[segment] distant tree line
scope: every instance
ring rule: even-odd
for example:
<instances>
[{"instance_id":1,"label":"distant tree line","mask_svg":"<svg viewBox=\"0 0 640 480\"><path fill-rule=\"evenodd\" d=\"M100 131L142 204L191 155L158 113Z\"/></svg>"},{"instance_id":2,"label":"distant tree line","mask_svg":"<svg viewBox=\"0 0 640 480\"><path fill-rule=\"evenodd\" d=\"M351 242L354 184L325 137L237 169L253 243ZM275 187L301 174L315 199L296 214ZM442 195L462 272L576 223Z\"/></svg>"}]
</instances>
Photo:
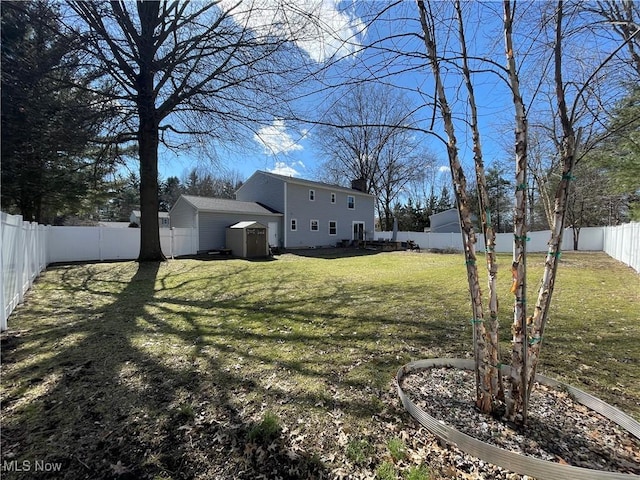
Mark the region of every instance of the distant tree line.
<instances>
[{"instance_id":1,"label":"distant tree line","mask_svg":"<svg viewBox=\"0 0 640 480\"><path fill-rule=\"evenodd\" d=\"M413 194L403 203L395 203L393 211L393 215L397 222L399 230L408 231L423 231L430 227L430 216L456 207L455 202L450 188L446 185L442 186L439 195L435 193L435 188L432 184L428 194L422 196ZM488 168L486 176L487 188L491 194L489 202L489 206L496 231L501 232L508 232L513 230L513 203L511 197L513 186L513 180L509 178L506 165L495 165ZM479 207L475 191L475 184L470 184L468 188L468 194L475 217L479 219ZM539 228L546 228L542 223Z\"/></svg>"},{"instance_id":2,"label":"distant tree line","mask_svg":"<svg viewBox=\"0 0 640 480\"><path fill-rule=\"evenodd\" d=\"M423 198L417 198L409 197L405 203L395 203L393 213L399 231L423 231L430 227L430 216L450 209L454 207L453 199L450 194L450 190L445 186L443 186L439 195L436 195L433 187L427 197Z\"/></svg>"},{"instance_id":3,"label":"distant tree line","mask_svg":"<svg viewBox=\"0 0 640 480\"><path fill-rule=\"evenodd\" d=\"M174 175L159 181L159 189L158 193L160 206L159 211L169 212L181 194L197 196L233 199L236 190L242 185L243 181L240 173L233 171L221 174L216 174L205 168L201 167L192 169L181 178ZM108 200L97 206L92 216L92 220L125 222L129 220L132 210L140 210L140 181L138 175L132 172L126 177L121 176L109 184L109 191Z\"/></svg>"}]
</instances>

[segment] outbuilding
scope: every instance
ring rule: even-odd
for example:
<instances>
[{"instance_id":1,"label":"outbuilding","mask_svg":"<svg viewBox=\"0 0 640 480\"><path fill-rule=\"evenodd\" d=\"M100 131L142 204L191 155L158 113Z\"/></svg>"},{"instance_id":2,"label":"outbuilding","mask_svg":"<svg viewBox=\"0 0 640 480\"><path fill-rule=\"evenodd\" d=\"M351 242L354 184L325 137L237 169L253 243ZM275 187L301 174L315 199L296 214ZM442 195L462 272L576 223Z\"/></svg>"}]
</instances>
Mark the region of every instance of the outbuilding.
<instances>
[{"instance_id":1,"label":"outbuilding","mask_svg":"<svg viewBox=\"0 0 640 480\"><path fill-rule=\"evenodd\" d=\"M244 258L252 258L267 257L269 254L269 246L266 226L254 221L242 221L231 226L226 229L226 248L230 250L233 256Z\"/></svg>"},{"instance_id":2,"label":"outbuilding","mask_svg":"<svg viewBox=\"0 0 640 480\"><path fill-rule=\"evenodd\" d=\"M430 233L460 233L460 219L458 211L455 207L429 216L430 222Z\"/></svg>"},{"instance_id":3,"label":"outbuilding","mask_svg":"<svg viewBox=\"0 0 640 480\"><path fill-rule=\"evenodd\" d=\"M259 203L235 200L181 195L171 210L170 214L172 227L179 228L190 228L195 229L197 233L195 237L197 245L194 246L194 252L226 249L226 229L231 225L247 221L259 223L268 227L267 235L269 243L274 246L280 245L280 237L282 214Z\"/></svg>"}]
</instances>

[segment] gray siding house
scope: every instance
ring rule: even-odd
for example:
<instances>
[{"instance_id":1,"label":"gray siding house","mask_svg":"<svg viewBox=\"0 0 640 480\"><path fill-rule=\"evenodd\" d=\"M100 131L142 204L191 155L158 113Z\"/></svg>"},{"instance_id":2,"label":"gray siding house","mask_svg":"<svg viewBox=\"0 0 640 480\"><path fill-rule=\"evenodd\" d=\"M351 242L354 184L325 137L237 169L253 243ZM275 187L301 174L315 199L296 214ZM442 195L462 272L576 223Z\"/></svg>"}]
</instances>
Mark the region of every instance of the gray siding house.
<instances>
[{"instance_id":1,"label":"gray siding house","mask_svg":"<svg viewBox=\"0 0 640 480\"><path fill-rule=\"evenodd\" d=\"M279 233L282 229L282 214L254 202L202 197L186 195L181 195L170 211L171 227L178 228L195 228L198 233L198 240L197 251L213 250L226 248L226 228L239 222L246 221L258 222L268 227L269 244L277 246L280 242Z\"/></svg>"},{"instance_id":2,"label":"gray siding house","mask_svg":"<svg viewBox=\"0 0 640 480\"><path fill-rule=\"evenodd\" d=\"M160 228L170 228L170 218L169 213L165 212L158 212L158 219ZM133 210L130 216L130 223L134 223L140 226L141 218L141 214L140 210Z\"/></svg>"},{"instance_id":3,"label":"gray siding house","mask_svg":"<svg viewBox=\"0 0 640 480\"><path fill-rule=\"evenodd\" d=\"M460 224L460 218L457 208L452 209L446 210L429 216L430 222L430 233L461 233Z\"/></svg>"},{"instance_id":4,"label":"gray siding house","mask_svg":"<svg viewBox=\"0 0 640 480\"><path fill-rule=\"evenodd\" d=\"M286 248L299 248L323 246L333 246L342 241L373 240L375 216L374 208L375 197L360 190L280 175L257 170L237 191L236 199L243 202L257 202L273 210L283 214L278 246Z\"/></svg>"}]
</instances>

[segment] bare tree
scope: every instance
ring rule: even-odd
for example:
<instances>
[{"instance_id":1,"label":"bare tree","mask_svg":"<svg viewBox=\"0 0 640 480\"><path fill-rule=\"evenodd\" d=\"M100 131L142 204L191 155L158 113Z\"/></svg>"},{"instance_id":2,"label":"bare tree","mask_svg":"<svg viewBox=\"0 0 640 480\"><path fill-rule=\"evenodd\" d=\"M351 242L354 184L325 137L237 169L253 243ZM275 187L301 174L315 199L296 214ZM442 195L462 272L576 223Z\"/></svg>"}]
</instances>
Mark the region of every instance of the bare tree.
<instances>
[{"instance_id":1,"label":"bare tree","mask_svg":"<svg viewBox=\"0 0 640 480\"><path fill-rule=\"evenodd\" d=\"M581 60L581 74L566 74L574 63L566 61L581 50L576 44L582 33L593 27L593 23L577 23L582 4L571 4L571 15L565 15L565 6L562 0L551 10L541 11L537 31L542 33L535 41L540 44L538 59L547 54L546 62L552 75L553 96L547 94L547 104L558 113L549 132L553 141L547 143L558 150L547 155L560 170L558 181L553 185L546 180L545 188L554 188L555 194L548 208L552 233L536 304L530 316L527 307L527 249L529 182L527 176L529 167L528 114L521 90L521 66L517 63L529 60L526 55L518 56L516 24L515 2L503 0L503 30L507 63L501 70L490 58L483 59L508 85L514 106L515 162L514 260L512 264L514 303L510 390L504 397L507 417L514 421L526 423L529 397L532 390L559 263L562 235L568 210L570 188L576 163L580 155L599 140L596 124L602 121L599 116L611 103L611 97L604 94L602 87L612 61L630 39L625 39L601 57ZM496 387L497 343L493 323L487 320L497 315L497 308L490 299L489 317L483 311L483 300L478 281L475 248L475 233L470 222L470 198L464 187L467 183L460 159L455 120L443 80L443 64L450 73L458 73L467 90L467 123L470 127L482 224L485 235L491 232L489 215L485 215L490 200L485 177L472 78L473 71L468 63L472 56L466 49L463 10L457 1L454 5L458 19L458 32L461 48L458 53L451 48L451 37L445 33L449 51L440 53L436 41L438 28L448 28L437 21L432 4L417 0L428 63L432 70L436 95L435 108L439 114L447 141L447 150L460 218L472 307L476 372L476 405L486 413L497 406L502 392L499 379ZM537 95L547 87L546 67L538 69L540 78L533 81L533 101L546 97ZM496 270L488 253L489 289L491 299L492 283ZM545 41L546 31L552 31L552 42ZM544 10L549 4L539 6Z\"/></svg>"},{"instance_id":2,"label":"bare tree","mask_svg":"<svg viewBox=\"0 0 640 480\"><path fill-rule=\"evenodd\" d=\"M563 0L558 0L551 17L554 36L551 52L555 93L555 107L560 128L556 143L561 171L561 177L555 190L550 240L543 273L532 315L518 320L514 317L514 330L518 335L517 342L515 333L512 363L512 381L514 386L508 407L508 416L515 420L517 415L526 422L528 399L532 391L557 275L563 232L569 209L570 186L575 179L574 170L581 155L601 139L592 129L593 120L584 127L585 118L598 120L598 113L604 109L601 103L607 98L598 92L604 71L618 54L634 37L627 38L613 47L605 57L590 64L584 75L577 78L574 74L569 81L565 75L567 59L564 48L572 40L571 33L581 30L582 25L577 25L572 20L581 9L581 4L571 4L569 14ZM526 116L520 109L518 97L514 91L514 104L516 108L516 135L522 127L519 117L526 121ZM520 210L516 207L516 245L518 239L519 225L526 225L526 221L519 217ZM512 2L505 0L505 20ZM526 267L526 248L522 256L522 261ZM516 142L516 160L520 158L518 146ZM520 302L516 292L516 306ZM528 168L525 161L523 168Z\"/></svg>"},{"instance_id":3,"label":"bare tree","mask_svg":"<svg viewBox=\"0 0 640 480\"><path fill-rule=\"evenodd\" d=\"M527 277L526 273L527 207L527 158L528 150L527 119L524 102L520 90L520 84L514 50L513 37L513 29L514 19L511 0L503 0L505 46L508 76L515 110L515 176L516 184L515 197L516 201L514 219L514 246L512 270L513 276L512 292L515 296L514 313L512 328L512 344L511 393L507 400L507 415L513 420L517 414L524 412L523 421L526 421L527 401L528 401L526 369L527 361L527 322L526 307Z\"/></svg>"},{"instance_id":4,"label":"bare tree","mask_svg":"<svg viewBox=\"0 0 640 480\"><path fill-rule=\"evenodd\" d=\"M315 138L326 159L322 167L324 177L342 183L357 180L363 181L367 192L376 195L378 216L384 229L389 230L392 224L393 206L409 183L423 179L426 171L434 165L434 158L422 145L422 135L416 131L411 113L413 109L403 95L383 85L374 83L359 83L349 89L348 93L338 97L324 116Z\"/></svg>"},{"instance_id":5,"label":"bare tree","mask_svg":"<svg viewBox=\"0 0 640 480\"><path fill-rule=\"evenodd\" d=\"M137 142L140 163L141 223L141 246L138 261L154 261L164 259L160 246L158 224L158 149L160 142L172 147L172 141L179 134L199 135L228 140L242 136L242 130L251 131L256 122L270 122L287 104L279 75L293 71L298 52L287 40L295 36L293 26L276 21L273 11L260 10L251 2L95 2L73 1L69 3L82 24L87 50L103 68L113 87L105 99L121 106L122 122L130 128L121 138ZM261 29L249 23L257 18L261 20ZM287 62L279 62L285 55Z\"/></svg>"},{"instance_id":6,"label":"bare tree","mask_svg":"<svg viewBox=\"0 0 640 480\"><path fill-rule=\"evenodd\" d=\"M466 43L463 12L459 0L456 0L455 4L458 26L458 33L461 49L461 66L463 77L467 92L469 107L469 122L471 127L479 211L486 249L485 260L486 260L488 293L489 300L488 305L489 311L485 323L485 334L487 343L485 356L489 357L490 363L485 366L486 370L485 378L482 383L489 385L492 398L491 406L484 405L493 409L493 398L503 396L503 389L500 380L499 359L497 277L498 267L495 251L496 239L496 228L492 216L483 155L476 100ZM477 295L482 294L478 289Z\"/></svg>"},{"instance_id":7,"label":"bare tree","mask_svg":"<svg viewBox=\"0 0 640 480\"><path fill-rule=\"evenodd\" d=\"M637 32L640 28L640 5L637 1L629 0L615 1L617 0L600 0L592 4L586 4L585 8L608 21L611 30L625 42L628 56L623 57L623 61L630 66L637 76L636 81L640 80L640 37L638 37Z\"/></svg>"},{"instance_id":8,"label":"bare tree","mask_svg":"<svg viewBox=\"0 0 640 480\"><path fill-rule=\"evenodd\" d=\"M435 17L431 9L431 4L419 0L417 2L425 47L427 52L427 58L434 78L438 109L442 117L447 140L447 151L460 221L473 316L472 321L474 336L474 354L476 381L476 405L482 411L487 413L493 410L498 374L494 339L491 332L485 326L485 315L476 262L477 258L475 247L477 240L471 216L471 201L467 193L467 180L459 158L459 150L452 113L444 86L441 69L441 59L436 41L436 30ZM477 137L475 146L481 147ZM481 161L481 157L476 156L476 161ZM461 21L459 29L463 29Z\"/></svg>"}]
</instances>

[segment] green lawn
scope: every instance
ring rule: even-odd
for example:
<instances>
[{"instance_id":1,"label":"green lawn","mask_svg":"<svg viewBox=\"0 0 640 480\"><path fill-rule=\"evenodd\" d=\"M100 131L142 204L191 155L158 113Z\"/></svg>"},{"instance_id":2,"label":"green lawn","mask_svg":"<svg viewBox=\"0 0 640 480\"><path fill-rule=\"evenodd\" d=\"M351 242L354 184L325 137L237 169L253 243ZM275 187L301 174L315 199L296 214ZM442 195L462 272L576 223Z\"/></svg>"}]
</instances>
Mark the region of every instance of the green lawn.
<instances>
[{"instance_id":1,"label":"green lawn","mask_svg":"<svg viewBox=\"0 0 640 480\"><path fill-rule=\"evenodd\" d=\"M446 467L431 459L420 459L420 444L435 441L413 422L396 401L393 379L396 370L409 360L438 356L469 356L471 349L470 310L462 255L394 252L354 256L282 255L271 261L219 260L173 260L161 264L111 263L49 267L9 320L9 329L2 342L2 462L31 462L30 474L3 471L3 478L47 478L46 472L34 472L35 460L61 464L62 471L49 478L259 478L331 478L342 473L358 478L377 471L379 476L422 471L423 478L444 478ZM539 372L580 387L640 419L640 280L635 272L600 253L565 253L562 260ZM502 271L500 279L503 351L508 354L511 316L509 256L500 256ZM543 256L534 256L529 262L531 297L541 275ZM396 459L394 442L405 442L406 455Z\"/></svg>"}]
</instances>

